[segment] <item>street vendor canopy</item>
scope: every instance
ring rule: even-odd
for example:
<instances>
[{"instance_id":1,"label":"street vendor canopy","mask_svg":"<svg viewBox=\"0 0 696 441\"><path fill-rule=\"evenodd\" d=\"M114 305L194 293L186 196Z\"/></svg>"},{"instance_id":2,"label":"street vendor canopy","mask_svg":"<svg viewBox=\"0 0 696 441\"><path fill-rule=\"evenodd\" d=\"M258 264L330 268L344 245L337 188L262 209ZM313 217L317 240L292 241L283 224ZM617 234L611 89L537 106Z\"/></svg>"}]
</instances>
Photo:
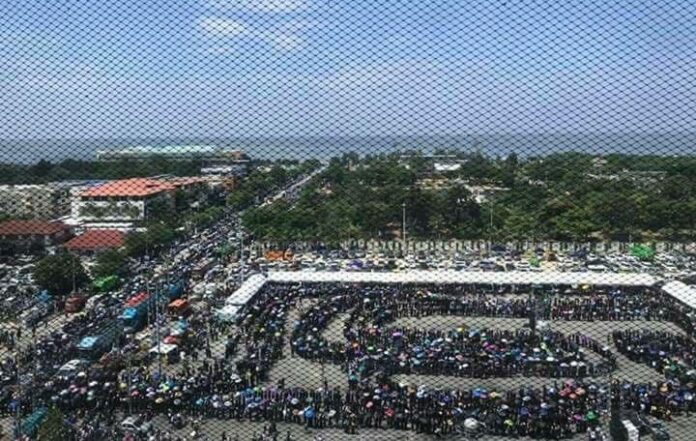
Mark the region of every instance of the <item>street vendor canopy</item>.
<instances>
[{"instance_id":1,"label":"street vendor canopy","mask_svg":"<svg viewBox=\"0 0 696 441\"><path fill-rule=\"evenodd\" d=\"M166 355L173 351L177 349L178 345L172 344L161 343L156 346L150 349L150 353Z\"/></svg>"},{"instance_id":2,"label":"street vendor canopy","mask_svg":"<svg viewBox=\"0 0 696 441\"><path fill-rule=\"evenodd\" d=\"M130 320L134 319L137 315L137 310L134 308L127 308L122 312L121 317L121 319L126 320Z\"/></svg>"},{"instance_id":3,"label":"street vendor canopy","mask_svg":"<svg viewBox=\"0 0 696 441\"><path fill-rule=\"evenodd\" d=\"M169 305L168 304L169 308L182 308L188 306L188 301L184 299L179 299L172 301Z\"/></svg>"},{"instance_id":4,"label":"street vendor canopy","mask_svg":"<svg viewBox=\"0 0 696 441\"><path fill-rule=\"evenodd\" d=\"M94 346L98 339L98 337L94 336L88 336L83 338L77 346L78 349L89 350L91 350Z\"/></svg>"}]
</instances>

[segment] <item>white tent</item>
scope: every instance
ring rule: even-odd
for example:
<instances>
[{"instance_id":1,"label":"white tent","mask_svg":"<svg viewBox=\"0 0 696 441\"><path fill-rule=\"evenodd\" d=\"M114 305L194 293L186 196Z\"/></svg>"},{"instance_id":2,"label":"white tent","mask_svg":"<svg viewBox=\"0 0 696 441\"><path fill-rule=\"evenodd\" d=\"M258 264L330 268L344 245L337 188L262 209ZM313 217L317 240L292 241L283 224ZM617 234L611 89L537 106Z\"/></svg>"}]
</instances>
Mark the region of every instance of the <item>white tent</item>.
<instances>
[{"instance_id":1,"label":"white tent","mask_svg":"<svg viewBox=\"0 0 696 441\"><path fill-rule=\"evenodd\" d=\"M257 274L250 277L233 293L225 300L225 305L243 306L259 291L266 281L266 277L259 274Z\"/></svg>"},{"instance_id":2,"label":"white tent","mask_svg":"<svg viewBox=\"0 0 696 441\"><path fill-rule=\"evenodd\" d=\"M690 287L682 282L678 281L673 281L664 285L662 289L668 294L688 306L692 308L696 308L696 289Z\"/></svg>"},{"instance_id":3,"label":"white tent","mask_svg":"<svg viewBox=\"0 0 696 441\"><path fill-rule=\"evenodd\" d=\"M236 315L240 308L234 305L227 305L222 308L217 310L216 314L219 319L223 321L232 321L235 319Z\"/></svg>"},{"instance_id":4,"label":"white tent","mask_svg":"<svg viewBox=\"0 0 696 441\"><path fill-rule=\"evenodd\" d=\"M166 355L175 350L179 348L177 347L179 346L172 344L161 343L156 346L150 349L149 353Z\"/></svg>"},{"instance_id":5,"label":"white tent","mask_svg":"<svg viewBox=\"0 0 696 441\"><path fill-rule=\"evenodd\" d=\"M345 271L289 272L281 271L268 273L268 282L334 282L357 283L365 282L372 283L422 283L445 284L489 284L504 285L527 284L556 285L634 286L653 286L656 281L651 275L639 273L602 273L578 272L465 272L446 270L416 270L405 272L351 272Z\"/></svg>"}]
</instances>

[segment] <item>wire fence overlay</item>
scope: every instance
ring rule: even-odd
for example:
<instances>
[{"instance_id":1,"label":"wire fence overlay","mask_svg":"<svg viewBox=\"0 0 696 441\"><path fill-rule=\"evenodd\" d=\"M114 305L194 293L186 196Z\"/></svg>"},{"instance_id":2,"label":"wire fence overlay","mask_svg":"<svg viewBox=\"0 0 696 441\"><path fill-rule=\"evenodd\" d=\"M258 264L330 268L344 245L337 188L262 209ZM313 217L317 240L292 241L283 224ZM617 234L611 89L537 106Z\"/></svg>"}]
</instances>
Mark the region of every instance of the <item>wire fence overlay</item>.
<instances>
[{"instance_id":1,"label":"wire fence overlay","mask_svg":"<svg viewBox=\"0 0 696 441\"><path fill-rule=\"evenodd\" d=\"M549 2L544 0L367 2L363 0L11 1L0 2L0 319L0 441L199 441L470 440L693 441L696 437L696 115L693 61L696 57L696 3L682 0Z\"/></svg>"}]
</instances>

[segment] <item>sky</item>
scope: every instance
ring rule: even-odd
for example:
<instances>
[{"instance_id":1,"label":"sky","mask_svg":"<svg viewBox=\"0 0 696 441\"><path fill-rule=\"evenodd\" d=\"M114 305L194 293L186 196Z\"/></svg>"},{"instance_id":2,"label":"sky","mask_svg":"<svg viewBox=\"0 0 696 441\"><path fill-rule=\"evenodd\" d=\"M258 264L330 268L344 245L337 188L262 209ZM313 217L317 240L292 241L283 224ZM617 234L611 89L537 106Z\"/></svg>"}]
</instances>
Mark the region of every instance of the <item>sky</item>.
<instances>
[{"instance_id":1,"label":"sky","mask_svg":"<svg viewBox=\"0 0 696 441\"><path fill-rule=\"evenodd\" d=\"M485 133L690 132L696 128L696 3L679 0L646 1L422 0L380 1L336 0L2 0L0 12L0 139L62 139L162 137L241 137L464 134Z\"/></svg>"}]
</instances>

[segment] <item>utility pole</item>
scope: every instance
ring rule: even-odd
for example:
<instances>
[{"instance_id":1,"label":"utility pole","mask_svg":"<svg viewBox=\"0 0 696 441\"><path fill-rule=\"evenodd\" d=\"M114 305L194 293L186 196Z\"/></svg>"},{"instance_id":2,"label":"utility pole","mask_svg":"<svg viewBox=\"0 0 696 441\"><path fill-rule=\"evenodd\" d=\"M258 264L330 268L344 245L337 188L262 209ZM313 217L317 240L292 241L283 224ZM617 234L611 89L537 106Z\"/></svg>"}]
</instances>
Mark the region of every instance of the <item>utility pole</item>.
<instances>
[{"instance_id":1,"label":"utility pole","mask_svg":"<svg viewBox=\"0 0 696 441\"><path fill-rule=\"evenodd\" d=\"M131 385L132 381L131 376L131 358L132 354L129 350L127 357L127 383L128 391L127 389L128 411L128 416L132 415L132 406ZM130 343L130 334L127 335L127 339Z\"/></svg>"},{"instance_id":2,"label":"utility pole","mask_svg":"<svg viewBox=\"0 0 696 441\"><path fill-rule=\"evenodd\" d=\"M160 351L161 348L160 333L159 307L160 305L159 294L161 290L161 283L160 288L156 290L155 297L155 325L156 337L158 353L158 379L161 379L162 371L162 357Z\"/></svg>"},{"instance_id":3,"label":"utility pole","mask_svg":"<svg viewBox=\"0 0 696 441\"><path fill-rule=\"evenodd\" d=\"M18 350L15 356L15 365L17 380L17 406L15 414L15 439L20 439L22 435L21 432L21 418L22 396L22 391L20 375L20 355Z\"/></svg>"},{"instance_id":4,"label":"utility pole","mask_svg":"<svg viewBox=\"0 0 696 441\"><path fill-rule=\"evenodd\" d=\"M32 329L32 351L34 359L32 365L33 370L32 381L32 391L35 390L35 384L38 368L37 364L39 359L38 354L38 349L36 343L36 334L35 329ZM32 410L35 409L35 394L31 393L31 398Z\"/></svg>"},{"instance_id":5,"label":"utility pole","mask_svg":"<svg viewBox=\"0 0 696 441\"><path fill-rule=\"evenodd\" d=\"M404 252L408 251L407 250L406 226L406 204L404 201L402 204L402 237L404 249Z\"/></svg>"},{"instance_id":6,"label":"utility pole","mask_svg":"<svg viewBox=\"0 0 696 441\"><path fill-rule=\"evenodd\" d=\"M244 283L245 276L244 273L245 268L244 257L244 236L243 229L241 225L241 220L240 223L239 237L240 241L240 281L241 279L240 286Z\"/></svg>"},{"instance_id":7,"label":"utility pole","mask_svg":"<svg viewBox=\"0 0 696 441\"><path fill-rule=\"evenodd\" d=\"M72 253L70 254L71 260L72 280L72 293L74 294L76 291L76 285L75 266L75 257Z\"/></svg>"},{"instance_id":8,"label":"utility pole","mask_svg":"<svg viewBox=\"0 0 696 441\"><path fill-rule=\"evenodd\" d=\"M489 252L492 252L492 244L493 224L493 204L492 199L489 204L490 208L489 210L490 214L489 235Z\"/></svg>"}]
</instances>

